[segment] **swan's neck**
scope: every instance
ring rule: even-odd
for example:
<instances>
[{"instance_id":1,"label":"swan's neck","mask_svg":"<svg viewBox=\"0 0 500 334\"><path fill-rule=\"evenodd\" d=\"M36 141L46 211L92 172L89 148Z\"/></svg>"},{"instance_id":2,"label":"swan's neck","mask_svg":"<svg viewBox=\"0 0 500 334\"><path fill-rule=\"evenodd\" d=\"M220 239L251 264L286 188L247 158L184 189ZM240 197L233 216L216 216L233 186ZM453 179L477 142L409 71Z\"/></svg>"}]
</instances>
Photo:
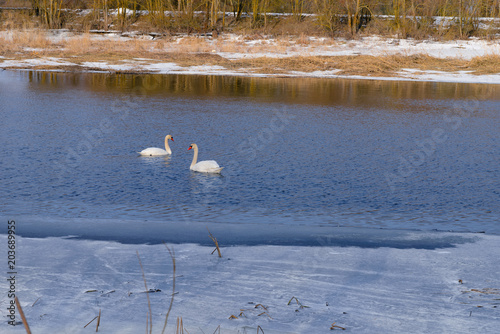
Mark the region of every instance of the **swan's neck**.
<instances>
[{"instance_id":1,"label":"swan's neck","mask_svg":"<svg viewBox=\"0 0 500 334\"><path fill-rule=\"evenodd\" d=\"M193 145L192 149L194 150L193 161L192 159L191 167L192 167L197 163L198 153L198 147L195 145Z\"/></svg>"},{"instance_id":2,"label":"swan's neck","mask_svg":"<svg viewBox=\"0 0 500 334\"><path fill-rule=\"evenodd\" d=\"M168 137L166 137L165 140L165 149L169 155L170 154L172 153L168 143Z\"/></svg>"}]
</instances>

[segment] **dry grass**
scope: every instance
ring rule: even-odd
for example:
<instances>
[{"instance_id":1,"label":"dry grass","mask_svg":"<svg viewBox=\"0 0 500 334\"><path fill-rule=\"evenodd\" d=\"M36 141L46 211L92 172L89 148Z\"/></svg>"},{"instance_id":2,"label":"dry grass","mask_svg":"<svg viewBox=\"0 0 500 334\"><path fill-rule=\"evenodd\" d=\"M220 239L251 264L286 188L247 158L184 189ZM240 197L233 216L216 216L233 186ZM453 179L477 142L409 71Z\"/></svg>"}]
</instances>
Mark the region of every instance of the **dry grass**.
<instances>
[{"instance_id":1,"label":"dry grass","mask_svg":"<svg viewBox=\"0 0 500 334\"><path fill-rule=\"evenodd\" d=\"M149 290L147 286L147 283L142 263L138 251L136 251L136 252L140 266L145 287L148 305L148 314L146 328L146 334L148 331L148 324L149 326L149 333L151 334L152 332L152 318L151 305L149 295ZM99 324L96 325L99 326Z\"/></svg>"},{"instance_id":2,"label":"dry grass","mask_svg":"<svg viewBox=\"0 0 500 334\"><path fill-rule=\"evenodd\" d=\"M22 322L27 333L27 334L31 334L31 331L28 323L23 311L20 303L17 296L15 298L15 302L17 310L22 320Z\"/></svg>"},{"instance_id":3,"label":"dry grass","mask_svg":"<svg viewBox=\"0 0 500 334\"><path fill-rule=\"evenodd\" d=\"M472 1L456 3L452 1L438 1L420 0L416 6L411 1L412 6L406 1L381 0L347 1L315 0L293 1L240 1L236 3L225 1L224 10L231 11L240 4L243 15L237 18L233 15L226 16L224 20L219 19L215 23L209 20L209 2L198 0L190 1L195 11L206 11L205 15L189 15L179 12L169 18L159 20L146 14L132 15L123 20L112 16L106 22L111 28L126 31L138 31L180 33L206 33L215 28L220 32L230 32L247 35L254 34L260 35L331 36L354 38L367 34L382 34L386 36L412 37L418 39L436 38L441 39L465 38L471 36L494 38L498 35L499 27L494 24L471 24L480 17L500 17L498 6L499 0L476 2ZM63 11L60 18L61 27L82 32L91 29L105 29L102 17L93 14L83 15L75 11ZM38 26L46 26L41 17L28 12L15 10L0 15L25 15L23 20L0 17L0 26L22 28L23 21ZM87 0L70 0L61 2L64 9L102 9L106 2ZM360 10L367 10L371 13L370 20L353 30L343 18ZM129 8L149 9L150 2L138 1L112 2L113 9L117 5ZM0 0L0 5L11 7L31 7L31 0ZM460 26L457 20L445 25L435 22L435 15L461 18L470 23ZM316 16L278 15L265 15L263 10L268 13L294 13L294 3L302 8L303 13L316 14ZM245 14L252 12L252 4L259 4L261 14L257 18ZM176 7L179 2L169 0L160 2L164 5ZM400 20L386 15L396 15ZM421 18L414 22L413 16Z\"/></svg>"},{"instance_id":4,"label":"dry grass","mask_svg":"<svg viewBox=\"0 0 500 334\"><path fill-rule=\"evenodd\" d=\"M216 248L212 253L212 254L217 250L219 258L221 258L222 257L218 241L212 234L208 229L208 226L207 228L209 235L210 238L214 243L216 247Z\"/></svg>"},{"instance_id":5,"label":"dry grass","mask_svg":"<svg viewBox=\"0 0 500 334\"><path fill-rule=\"evenodd\" d=\"M99 39L92 39L88 33L79 37L69 39L63 43L62 48L65 54L82 55L91 53L96 54L108 54L121 53L125 55L146 52L151 44L146 45L146 41L140 40L133 40L129 41L125 40Z\"/></svg>"},{"instance_id":6,"label":"dry grass","mask_svg":"<svg viewBox=\"0 0 500 334\"><path fill-rule=\"evenodd\" d=\"M484 55L486 56L476 57L469 61L468 68L472 70L477 74L485 74L500 73L500 55Z\"/></svg>"},{"instance_id":7,"label":"dry grass","mask_svg":"<svg viewBox=\"0 0 500 334\"><path fill-rule=\"evenodd\" d=\"M46 34L42 31L36 30L12 30L0 36L0 54L4 56L11 56L17 53L17 57L23 58L24 56L29 55L35 52L39 54L45 54L54 47L54 44L48 39Z\"/></svg>"},{"instance_id":8,"label":"dry grass","mask_svg":"<svg viewBox=\"0 0 500 334\"><path fill-rule=\"evenodd\" d=\"M336 322L333 322L331 325L330 330L334 330L334 329L338 328L342 330L345 330L346 328L336 325Z\"/></svg>"},{"instance_id":9,"label":"dry grass","mask_svg":"<svg viewBox=\"0 0 500 334\"><path fill-rule=\"evenodd\" d=\"M240 60L235 63L236 67L250 68L257 69L256 71L260 73L286 73L292 71L306 72L340 70L339 75L388 76L397 76L400 71L404 69L414 69L422 71L443 71L448 72L469 71L475 74L492 74L500 72L500 56L496 55L492 55L473 58L472 60L435 58L427 55L413 55L409 56L401 55L371 56L363 55L357 56L305 56L282 58L260 58L245 60Z\"/></svg>"},{"instance_id":10,"label":"dry grass","mask_svg":"<svg viewBox=\"0 0 500 334\"><path fill-rule=\"evenodd\" d=\"M28 48L45 49L50 48L53 44L47 37L46 33L40 30L22 30L20 31L14 32L11 36L12 41L14 45L20 45Z\"/></svg>"},{"instance_id":11,"label":"dry grass","mask_svg":"<svg viewBox=\"0 0 500 334\"><path fill-rule=\"evenodd\" d=\"M495 54L477 57L470 60L452 58L446 59L432 57L426 54L410 55L393 55L371 56L366 55L348 56L319 56L309 55L303 51L326 45L333 45L335 41L328 39L311 39L304 35L294 37L282 36L275 39L262 39L262 36L249 36L245 38L220 38L211 40L203 37L186 37L178 39L170 37L152 40L142 38L120 39L101 39L91 34L83 34L57 42L48 37L47 32L36 30L14 30L0 34L0 55L10 59L21 59L37 57L55 57L76 64L63 70L84 70L80 65L85 62L105 62L111 65L135 62L139 65L145 63L134 59L147 57L149 63L162 63L171 62L184 67L204 65L218 65L235 71L261 73L277 75L285 75L291 72L336 71L340 75L385 76L398 76L403 69L411 69L419 71L440 71L449 72L468 71L474 74L491 74L500 72L500 56ZM278 54L295 51L302 55L284 58L263 57L228 60L213 52L215 50L221 52L235 52L253 54L272 52ZM57 67L43 66L37 69L57 69Z\"/></svg>"},{"instance_id":12,"label":"dry grass","mask_svg":"<svg viewBox=\"0 0 500 334\"><path fill-rule=\"evenodd\" d=\"M69 52L75 54L82 54L90 51L91 49L92 43L89 35L88 34L84 34L84 35L74 38L68 40L63 44L63 48L67 50L67 52Z\"/></svg>"},{"instance_id":13,"label":"dry grass","mask_svg":"<svg viewBox=\"0 0 500 334\"><path fill-rule=\"evenodd\" d=\"M198 37L187 36L178 40L177 44L173 47L179 52L209 52L214 48L208 44L204 38Z\"/></svg>"},{"instance_id":14,"label":"dry grass","mask_svg":"<svg viewBox=\"0 0 500 334\"><path fill-rule=\"evenodd\" d=\"M173 279L172 288L172 293L170 302L168 310L166 314L164 325L162 332L162 334L166 332L165 331L167 327L168 318L172 308L174 300L175 292L176 271L176 266L175 253L173 249L169 248L167 244L163 242L168 251L172 261L172 275Z\"/></svg>"},{"instance_id":15,"label":"dry grass","mask_svg":"<svg viewBox=\"0 0 500 334\"><path fill-rule=\"evenodd\" d=\"M13 29L33 29L39 26L39 22L29 15L29 11L23 11L0 11L0 29L10 30ZM27 7L31 7L30 3Z\"/></svg>"}]
</instances>

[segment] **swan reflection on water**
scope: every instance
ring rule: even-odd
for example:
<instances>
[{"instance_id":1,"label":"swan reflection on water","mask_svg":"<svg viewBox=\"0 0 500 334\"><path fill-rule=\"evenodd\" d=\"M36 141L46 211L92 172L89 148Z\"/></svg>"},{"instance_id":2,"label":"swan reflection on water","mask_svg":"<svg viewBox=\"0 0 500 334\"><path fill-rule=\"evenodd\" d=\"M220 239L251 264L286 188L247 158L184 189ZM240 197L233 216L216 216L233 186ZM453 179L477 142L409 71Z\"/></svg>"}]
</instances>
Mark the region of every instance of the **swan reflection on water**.
<instances>
[{"instance_id":1,"label":"swan reflection on water","mask_svg":"<svg viewBox=\"0 0 500 334\"><path fill-rule=\"evenodd\" d=\"M141 158L140 161L146 164L151 165L158 165L161 163L165 165L165 166L169 166L171 162L172 157L170 155L156 156L144 156L142 155L138 157Z\"/></svg>"}]
</instances>

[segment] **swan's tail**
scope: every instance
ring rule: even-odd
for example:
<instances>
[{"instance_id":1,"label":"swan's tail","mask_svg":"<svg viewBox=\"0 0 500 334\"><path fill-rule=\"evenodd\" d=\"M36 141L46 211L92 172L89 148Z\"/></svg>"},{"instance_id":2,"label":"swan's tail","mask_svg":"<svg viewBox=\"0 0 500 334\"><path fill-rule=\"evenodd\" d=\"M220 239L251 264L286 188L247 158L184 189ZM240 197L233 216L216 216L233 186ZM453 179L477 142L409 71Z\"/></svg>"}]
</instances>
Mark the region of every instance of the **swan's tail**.
<instances>
[{"instance_id":1,"label":"swan's tail","mask_svg":"<svg viewBox=\"0 0 500 334\"><path fill-rule=\"evenodd\" d=\"M219 167L221 168L215 168L213 171L213 173L221 173L221 172L224 167Z\"/></svg>"}]
</instances>

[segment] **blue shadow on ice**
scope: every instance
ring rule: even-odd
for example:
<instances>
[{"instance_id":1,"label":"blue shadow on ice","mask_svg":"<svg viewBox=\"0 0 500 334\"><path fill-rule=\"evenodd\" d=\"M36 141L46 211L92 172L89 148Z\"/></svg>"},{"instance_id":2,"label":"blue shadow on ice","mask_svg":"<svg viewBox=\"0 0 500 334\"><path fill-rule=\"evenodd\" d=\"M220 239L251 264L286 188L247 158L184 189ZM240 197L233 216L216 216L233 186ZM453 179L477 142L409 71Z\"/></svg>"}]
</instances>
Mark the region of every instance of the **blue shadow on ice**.
<instances>
[{"instance_id":1,"label":"blue shadow on ice","mask_svg":"<svg viewBox=\"0 0 500 334\"><path fill-rule=\"evenodd\" d=\"M375 248L385 247L400 249L434 249L454 247L458 244L471 243L478 240L477 234L438 231L399 230L347 227L291 225L271 224L229 224L225 223L173 222L125 221L115 220L88 220L40 221L35 218L21 218L17 224L17 234L26 237L63 237L68 238L112 241L129 244L192 243L209 246L214 245L208 234L207 227L218 240L221 246L249 245L324 246Z\"/></svg>"}]
</instances>

